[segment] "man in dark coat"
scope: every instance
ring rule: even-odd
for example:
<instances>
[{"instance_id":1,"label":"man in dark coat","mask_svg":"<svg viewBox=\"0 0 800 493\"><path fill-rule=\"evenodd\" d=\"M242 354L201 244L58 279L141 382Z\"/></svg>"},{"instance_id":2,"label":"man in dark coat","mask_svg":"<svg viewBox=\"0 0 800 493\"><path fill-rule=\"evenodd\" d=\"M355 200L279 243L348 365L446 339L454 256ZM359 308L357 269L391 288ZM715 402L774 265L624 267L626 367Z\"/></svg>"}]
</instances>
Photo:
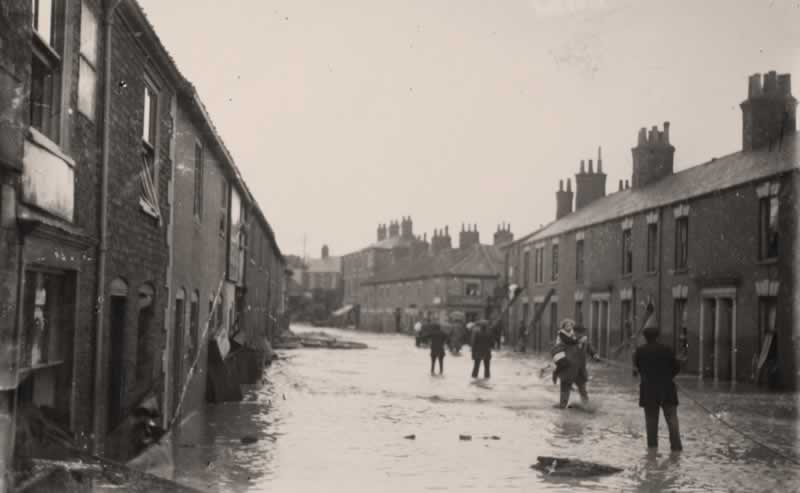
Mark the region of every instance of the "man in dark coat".
<instances>
[{"instance_id":1,"label":"man in dark coat","mask_svg":"<svg viewBox=\"0 0 800 493\"><path fill-rule=\"evenodd\" d=\"M433 375L434 373L435 363L438 359L439 365L439 374L443 374L443 361L445 354L445 345L449 337L442 329L438 323L432 323L428 330L427 337L430 341L431 373Z\"/></svg>"},{"instance_id":2,"label":"man in dark coat","mask_svg":"<svg viewBox=\"0 0 800 493\"><path fill-rule=\"evenodd\" d=\"M638 347L633 356L633 361L636 372L640 374L640 384L639 405L644 409L645 415L648 448L658 448L658 428L660 411L663 411L664 416L669 432L670 443L672 451L682 451L677 412L678 401L677 390L673 378L679 373L680 365L671 347L658 342L659 330L651 321L652 317L646 323L643 333L647 343Z\"/></svg>"},{"instance_id":3,"label":"man in dark coat","mask_svg":"<svg viewBox=\"0 0 800 493\"><path fill-rule=\"evenodd\" d=\"M475 335L472 342L472 358L474 362L472 376L472 378L478 378L479 369L482 361L484 366L484 378L490 378L490 367L491 353L494 342L494 338L486 324L482 324L479 330Z\"/></svg>"}]
</instances>

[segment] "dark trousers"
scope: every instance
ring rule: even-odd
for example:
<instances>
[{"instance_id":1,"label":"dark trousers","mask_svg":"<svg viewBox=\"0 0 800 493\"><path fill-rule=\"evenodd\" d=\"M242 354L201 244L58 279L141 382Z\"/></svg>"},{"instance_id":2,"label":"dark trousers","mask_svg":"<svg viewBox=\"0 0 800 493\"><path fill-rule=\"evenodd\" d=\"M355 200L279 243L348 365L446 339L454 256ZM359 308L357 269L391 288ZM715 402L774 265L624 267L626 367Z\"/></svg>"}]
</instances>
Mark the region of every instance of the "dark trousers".
<instances>
[{"instance_id":1,"label":"dark trousers","mask_svg":"<svg viewBox=\"0 0 800 493\"><path fill-rule=\"evenodd\" d=\"M431 372L433 375L434 371L435 363L438 359L439 365L439 373L442 374L443 372L443 365L444 353L434 354L432 353L430 357L431 357Z\"/></svg>"},{"instance_id":2,"label":"dark trousers","mask_svg":"<svg viewBox=\"0 0 800 493\"><path fill-rule=\"evenodd\" d=\"M646 424L647 442L648 448L658 448L658 442L659 413L663 410L664 417L668 428L671 448L674 452L682 450L682 445L680 436L678 416L677 415L677 406L671 405L663 405L661 406L648 406L644 408Z\"/></svg>"},{"instance_id":3,"label":"dark trousers","mask_svg":"<svg viewBox=\"0 0 800 493\"><path fill-rule=\"evenodd\" d=\"M483 362L484 368L484 378L490 378L490 363L491 359L489 357L485 357L481 359L475 359L474 362L472 374L472 378L478 378L479 369L482 361Z\"/></svg>"},{"instance_id":4,"label":"dark trousers","mask_svg":"<svg viewBox=\"0 0 800 493\"><path fill-rule=\"evenodd\" d=\"M581 399L584 403L588 401L588 393L586 387L586 382L577 383L570 382L566 382L562 379L560 382L560 400L559 407L566 408L568 404L571 391L573 384L577 386Z\"/></svg>"}]
</instances>

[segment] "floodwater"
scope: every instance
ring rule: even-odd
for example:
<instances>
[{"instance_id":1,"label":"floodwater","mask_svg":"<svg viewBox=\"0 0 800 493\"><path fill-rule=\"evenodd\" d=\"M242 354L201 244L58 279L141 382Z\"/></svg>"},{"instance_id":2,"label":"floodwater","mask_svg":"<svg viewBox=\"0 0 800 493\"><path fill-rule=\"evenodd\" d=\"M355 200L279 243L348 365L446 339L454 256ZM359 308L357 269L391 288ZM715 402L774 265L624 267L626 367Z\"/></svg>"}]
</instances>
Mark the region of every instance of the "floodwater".
<instances>
[{"instance_id":1,"label":"floodwater","mask_svg":"<svg viewBox=\"0 0 800 493\"><path fill-rule=\"evenodd\" d=\"M800 491L800 468L718 422L682 394L679 410L685 452L671 455L662 419L659 453L646 452L643 414L637 405L636 382L630 373L596 363L590 367L591 413L553 408L559 396L548 374L541 378L544 357L499 351L492 357L492 379L472 381L468 347L461 356L446 356L444 376L430 376L428 350L416 347L409 336L327 330L335 336L368 343L368 350L338 350L306 349L289 351L267 371L267 382L248 393L245 402L212 406L182 428L176 449L176 481L208 492L295 492L474 491L504 490L521 491ZM693 377L679 379L697 400L724 420L784 454L800 460L796 430L797 404L794 395L700 387ZM556 479L529 468L540 455L566 457L598 462L625 469L619 474L586 480ZM259 438L255 443L242 444L245 435ZM460 435L471 435L471 440L460 440Z\"/></svg>"}]
</instances>

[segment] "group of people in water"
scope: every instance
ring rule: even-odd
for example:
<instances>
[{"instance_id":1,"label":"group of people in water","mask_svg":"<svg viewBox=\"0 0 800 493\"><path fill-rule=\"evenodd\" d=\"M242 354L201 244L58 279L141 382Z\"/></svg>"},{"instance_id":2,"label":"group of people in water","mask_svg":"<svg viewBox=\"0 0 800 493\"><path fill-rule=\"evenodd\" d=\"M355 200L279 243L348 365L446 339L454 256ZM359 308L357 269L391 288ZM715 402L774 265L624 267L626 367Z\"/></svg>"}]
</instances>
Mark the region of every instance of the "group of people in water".
<instances>
[{"instance_id":1,"label":"group of people in water","mask_svg":"<svg viewBox=\"0 0 800 493\"><path fill-rule=\"evenodd\" d=\"M674 378L680 370L680 363L671 347L658 341L660 332L650 318L643 328L642 334L646 342L638 347L633 354L633 376L640 376L639 405L644 410L648 448L657 448L659 415L663 412L669 432L670 445L673 452L682 450L677 414L678 396ZM568 407L572 388L576 387L582 403L586 405L589 399L587 384L589 380L587 360L602 361L590 342L585 329L570 319L564 319L559 325L559 331L551 351L553 372L552 377L553 384L560 384L560 400L554 407L564 409ZM472 378L477 378L482 364L484 378L490 378L490 365L493 347L499 342L499 337L487 321L469 323L466 327L469 336L473 363ZM443 374L443 363L446 348L451 340L452 333L445 332L439 323L419 323L415 328L418 333L418 342L428 341L430 345L431 374L435 374L435 366L438 361L439 375Z\"/></svg>"}]
</instances>

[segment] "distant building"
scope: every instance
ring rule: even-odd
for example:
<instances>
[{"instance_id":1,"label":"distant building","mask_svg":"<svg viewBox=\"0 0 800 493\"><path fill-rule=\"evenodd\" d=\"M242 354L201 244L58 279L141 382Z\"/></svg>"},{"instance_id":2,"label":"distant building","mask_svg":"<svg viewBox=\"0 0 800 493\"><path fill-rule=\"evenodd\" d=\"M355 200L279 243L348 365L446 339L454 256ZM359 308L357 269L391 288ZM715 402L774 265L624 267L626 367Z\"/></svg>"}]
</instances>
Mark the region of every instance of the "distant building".
<instances>
[{"instance_id":1,"label":"distant building","mask_svg":"<svg viewBox=\"0 0 800 493\"><path fill-rule=\"evenodd\" d=\"M434 231L430 245L424 239L412 243L409 253L397 254L396 248L389 250L390 254L383 256L385 263L369 277L360 281L356 301L360 309L360 327L370 330L383 331L396 331L409 330L414 321L424 317L435 320L446 321L458 311L466 320L476 320L487 316L498 296L499 281L503 268L503 257L498 245L511 241L513 237L509 227L500 226L494 236L495 245L481 245L477 227L462 227L459 237L459 249L453 249L448 227Z\"/></svg>"},{"instance_id":2,"label":"distant building","mask_svg":"<svg viewBox=\"0 0 800 493\"><path fill-rule=\"evenodd\" d=\"M290 256L290 264L293 272L290 286L291 310L296 320L312 320L317 321L326 320L342 303L342 284L341 257L331 256L327 245L323 245L320 258L302 259L295 256Z\"/></svg>"},{"instance_id":3,"label":"distant building","mask_svg":"<svg viewBox=\"0 0 800 493\"><path fill-rule=\"evenodd\" d=\"M505 279L527 287L523 298L511 312L511 329L528 322L551 288L556 290L544 310L544 315L526 343L542 351L552 344L560 318L571 317L588 328L591 339L605 357L642 327L647 302L655 304L655 316L665 341L679 348L688 343L687 371L712 380L752 380L754 365L774 330L780 380L788 386L797 383L797 339L796 298L798 202L798 141L796 135L796 101L790 90L790 75L752 75L747 99L740 105L743 113L743 150L675 173L668 123L662 129L640 130L633 154L632 180L620 180L618 192L606 196L601 155L594 170L592 161L580 165L573 199L570 180L556 192L557 220L507 246ZM512 329L511 340L519 335Z\"/></svg>"}]
</instances>

